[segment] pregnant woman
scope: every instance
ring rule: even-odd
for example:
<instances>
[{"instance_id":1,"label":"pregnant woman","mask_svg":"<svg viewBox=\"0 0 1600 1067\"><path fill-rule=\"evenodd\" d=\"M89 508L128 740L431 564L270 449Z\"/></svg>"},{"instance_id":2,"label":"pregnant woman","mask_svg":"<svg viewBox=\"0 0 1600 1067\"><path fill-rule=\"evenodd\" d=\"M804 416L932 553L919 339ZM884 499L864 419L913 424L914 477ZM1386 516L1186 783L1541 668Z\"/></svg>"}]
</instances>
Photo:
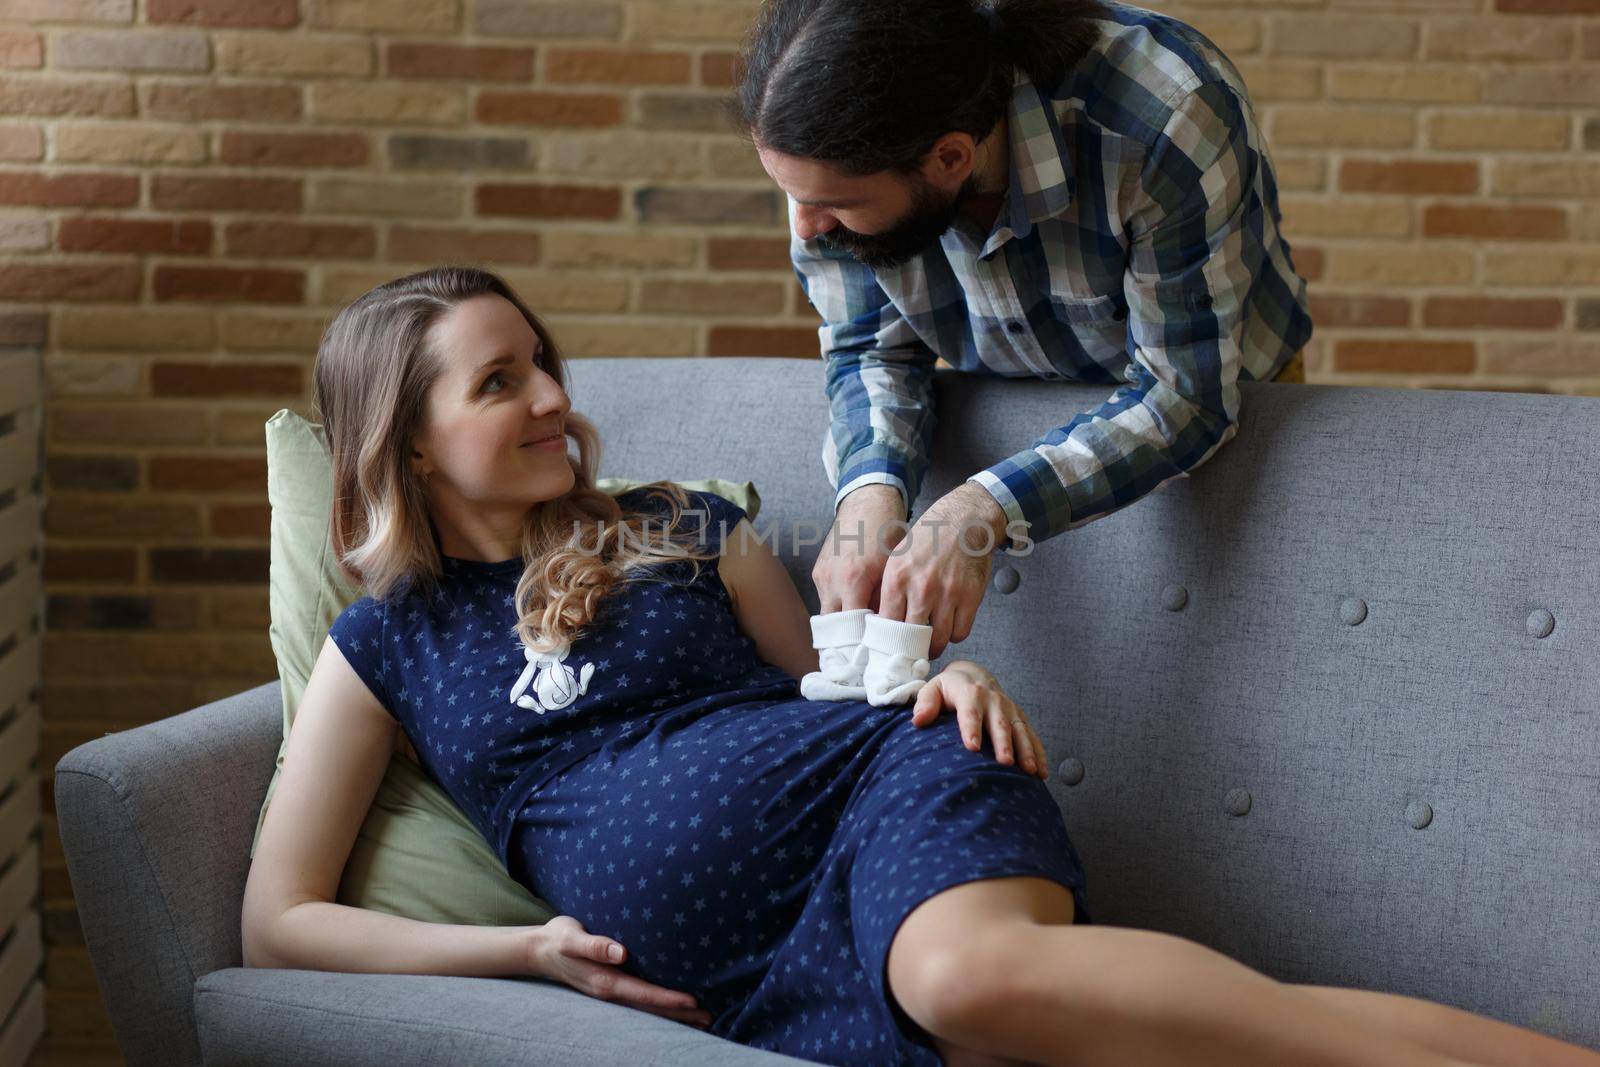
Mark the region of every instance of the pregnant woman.
<instances>
[{"instance_id":1,"label":"pregnant woman","mask_svg":"<svg viewBox=\"0 0 1600 1067\"><path fill-rule=\"evenodd\" d=\"M549 332L500 279L482 270L441 267L381 285L342 311L324 335L314 375L334 468L333 545L369 594L336 619L305 692L246 886L242 930L246 965L351 971L541 977L758 1047L832 1064L1599 1064L1600 1057L1522 1029L1411 998L1281 983L1178 937L1091 924L1080 862L1044 782L1046 756L1026 717L981 666L954 662L903 705L801 698L797 680L819 668L804 604L783 568L733 503L662 482L613 497L594 488L601 448L594 426L570 408L562 362ZM343 867L401 732L519 881L562 913L543 926L502 928L429 924L333 904Z\"/></svg>"}]
</instances>

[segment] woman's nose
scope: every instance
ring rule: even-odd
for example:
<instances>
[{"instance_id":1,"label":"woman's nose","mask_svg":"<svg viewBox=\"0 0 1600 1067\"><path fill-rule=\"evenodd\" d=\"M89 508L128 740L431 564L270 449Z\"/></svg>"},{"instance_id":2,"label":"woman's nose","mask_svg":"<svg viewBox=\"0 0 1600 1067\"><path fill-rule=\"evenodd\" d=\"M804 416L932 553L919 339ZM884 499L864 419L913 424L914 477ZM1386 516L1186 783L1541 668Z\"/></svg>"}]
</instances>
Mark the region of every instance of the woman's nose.
<instances>
[{"instance_id":1,"label":"woman's nose","mask_svg":"<svg viewBox=\"0 0 1600 1067\"><path fill-rule=\"evenodd\" d=\"M564 412L570 409L570 398L555 380L546 376L536 376L544 379L536 384L533 398L530 404L530 410L537 416L557 412Z\"/></svg>"}]
</instances>

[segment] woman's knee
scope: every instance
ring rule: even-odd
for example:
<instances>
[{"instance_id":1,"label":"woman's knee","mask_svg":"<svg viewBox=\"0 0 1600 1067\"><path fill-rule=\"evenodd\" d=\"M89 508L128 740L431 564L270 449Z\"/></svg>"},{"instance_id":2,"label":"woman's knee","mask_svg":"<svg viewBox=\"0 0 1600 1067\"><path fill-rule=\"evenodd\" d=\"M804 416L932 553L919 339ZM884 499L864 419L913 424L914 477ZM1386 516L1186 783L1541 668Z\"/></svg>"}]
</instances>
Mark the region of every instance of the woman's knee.
<instances>
[{"instance_id":1,"label":"woman's knee","mask_svg":"<svg viewBox=\"0 0 1600 1067\"><path fill-rule=\"evenodd\" d=\"M953 1039L957 1034L967 1034L973 1022L981 1017L985 998L992 995L991 987L997 976L990 974L979 952L941 942L932 943L897 937L889 958L888 977L891 994L905 1013L921 1027L937 1037Z\"/></svg>"},{"instance_id":2,"label":"woman's knee","mask_svg":"<svg viewBox=\"0 0 1600 1067\"><path fill-rule=\"evenodd\" d=\"M1069 925L1073 917L1072 895L1056 883L1037 878L1006 878L965 883L931 897L906 917L890 947L887 971L891 993L908 1016L929 1032L950 1039L979 1031L997 999L1011 996L1007 983L1015 974L1007 960L1013 960L1018 940L1025 942L1040 925Z\"/></svg>"}]
</instances>

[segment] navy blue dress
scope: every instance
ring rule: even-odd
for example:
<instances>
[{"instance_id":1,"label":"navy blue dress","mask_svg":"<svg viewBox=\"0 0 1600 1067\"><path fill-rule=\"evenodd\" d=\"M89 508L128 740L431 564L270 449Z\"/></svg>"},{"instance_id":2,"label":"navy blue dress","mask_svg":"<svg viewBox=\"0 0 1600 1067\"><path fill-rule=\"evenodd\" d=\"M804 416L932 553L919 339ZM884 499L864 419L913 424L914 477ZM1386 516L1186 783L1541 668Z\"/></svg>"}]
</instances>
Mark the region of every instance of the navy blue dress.
<instances>
[{"instance_id":1,"label":"navy blue dress","mask_svg":"<svg viewBox=\"0 0 1600 1067\"><path fill-rule=\"evenodd\" d=\"M921 902L949 887L979 879L1026 875L1047 878L1073 891L1078 922L1088 922L1082 865L1046 785L1017 767L997 763L988 739L978 753L963 746L953 713L919 729L910 722L910 704L879 709L864 701L807 701L786 671L762 661L737 622L715 561L666 563L607 597L589 630L562 657L530 662L514 633L513 595L522 561L483 563L446 558L444 578L434 595L404 594L381 603L364 597L335 620L330 635L369 688L400 722L424 765L498 851L510 875L561 912L628 947L628 972L694 996L715 1018L710 1032L738 1042L828 1064L939 1064L931 1039L889 996L884 965L901 921ZM717 546L746 513L720 496L693 492L684 521ZM637 489L618 498L623 507L663 514L664 499Z\"/></svg>"}]
</instances>

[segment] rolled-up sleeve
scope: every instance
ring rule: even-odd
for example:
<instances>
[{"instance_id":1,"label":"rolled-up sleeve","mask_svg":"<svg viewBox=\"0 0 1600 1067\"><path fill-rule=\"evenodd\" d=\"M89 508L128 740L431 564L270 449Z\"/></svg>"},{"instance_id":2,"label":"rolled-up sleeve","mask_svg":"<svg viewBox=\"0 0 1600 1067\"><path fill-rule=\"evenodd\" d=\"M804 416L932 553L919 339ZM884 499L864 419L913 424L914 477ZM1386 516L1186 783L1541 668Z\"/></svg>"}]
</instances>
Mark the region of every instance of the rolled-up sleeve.
<instances>
[{"instance_id":1,"label":"rolled-up sleeve","mask_svg":"<svg viewBox=\"0 0 1600 1067\"><path fill-rule=\"evenodd\" d=\"M1243 102L1224 84L1204 84L1177 104L1141 168L1139 190L1126 224L1131 244L1123 288L1128 305L1128 385L1118 388L1102 404L1039 438L1032 446L968 478L987 489L1012 522L1027 522L1027 536L1036 543L1113 513L1201 465L1236 434L1244 311L1264 258L1262 219L1266 209L1255 191L1259 154Z\"/></svg>"}]
</instances>

